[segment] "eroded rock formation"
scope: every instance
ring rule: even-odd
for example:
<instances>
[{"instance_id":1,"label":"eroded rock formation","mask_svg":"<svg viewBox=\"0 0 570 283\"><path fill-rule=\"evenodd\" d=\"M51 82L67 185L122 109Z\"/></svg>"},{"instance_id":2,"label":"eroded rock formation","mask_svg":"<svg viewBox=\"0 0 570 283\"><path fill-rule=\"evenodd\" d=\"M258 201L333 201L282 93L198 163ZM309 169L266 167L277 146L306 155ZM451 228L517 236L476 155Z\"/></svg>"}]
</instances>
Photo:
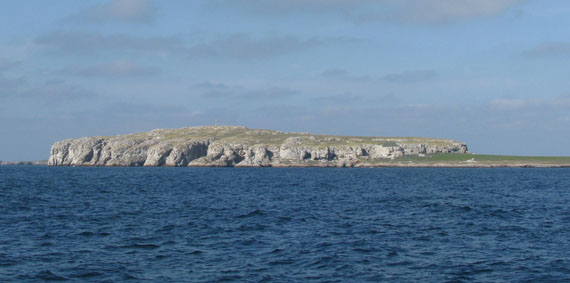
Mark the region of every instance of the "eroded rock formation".
<instances>
[{"instance_id":1,"label":"eroded rock formation","mask_svg":"<svg viewBox=\"0 0 570 283\"><path fill-rule=\"evenodd\" d=\"M467 147L465 143L444 139L410 138L347 137L341 136L313 135L306 133L290 133L268 130L254 130L243 127L215 126L175 129L160 129L145 133L107 137L89 137L63 140L55 143L52 147L48 164L54 166L244 166L248 167L259 166L350 166L372 164L379 161L395 159L411 155L418 156L441 153L467 153Z\"/></svg>"}]
</instances>

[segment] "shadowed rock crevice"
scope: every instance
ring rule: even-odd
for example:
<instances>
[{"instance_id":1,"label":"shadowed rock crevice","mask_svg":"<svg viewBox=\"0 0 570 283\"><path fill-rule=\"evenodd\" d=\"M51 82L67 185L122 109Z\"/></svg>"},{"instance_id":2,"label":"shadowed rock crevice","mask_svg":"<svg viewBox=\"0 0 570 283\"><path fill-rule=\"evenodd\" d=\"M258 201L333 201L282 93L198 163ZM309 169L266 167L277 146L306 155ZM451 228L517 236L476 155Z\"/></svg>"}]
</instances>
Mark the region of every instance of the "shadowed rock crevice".
<instances>
[{"instance_id":1,"label":"shadowed rock crevice","mask_svg":"<svg viewBox=\"0 0 570 283\"><path fill-rule=\"evenodd\" d=\"M349 167L377 160L388 160L400 158L407 155L420 155L432 153L467 153L467 147L464 143L445 139L415 138L344 137L340 136L312 135L308 133L290 133L268 130L249 129L244 127L210 126L175 129L159 129L144 133L106 137L89 137L63 140L55 143L52 147L48 164L55 166L148 166L235 166L239 167L278 166L338 166Z\"/></svg>"},{"instance_id":2,"label":"shadowed rock crevice","mask_svg":"<svg viewBox=\"0 0 570 283\"><path fill-rule=\"evenodd\" d=\"M90 150L88 154L84 156L86 157L83 158L83 161L84 163L89 162L91 161L94 155L93 150L94 149Z\"/></svg>"}]
</instances>

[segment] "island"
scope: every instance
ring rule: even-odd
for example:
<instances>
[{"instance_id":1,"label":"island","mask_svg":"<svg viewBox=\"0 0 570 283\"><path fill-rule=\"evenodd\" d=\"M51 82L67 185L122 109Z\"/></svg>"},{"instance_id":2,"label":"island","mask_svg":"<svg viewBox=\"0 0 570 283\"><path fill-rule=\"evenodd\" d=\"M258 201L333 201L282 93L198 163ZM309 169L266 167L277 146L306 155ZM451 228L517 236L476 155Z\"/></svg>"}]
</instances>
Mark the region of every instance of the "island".
<instances>
[{"instance_id":1,"label":"island","mask_svg":"<svg viewBox=\"0 0 570 283\"><path fill-rule=\"evenodd\" d=\"M66 139L55 143L51 148L48 165L53 166L160 166L183 167L570 167L570 157L531 157L484 155L469 153L466 143L448 139L412 137L378 137L322 135L294 132L284 132L272 130L252 129L240 126L201 126L176 129L158 129L148 132L105 137L101 136Z\"/></svg>"},{"instance_id":2,"label":"island","mask_svg":"<svg viewBox=\"0 0 570 283\"><path fill-rule=\"evenodd\" d=\"M44 166L48 164L48 161L46 160L32 161L1 161L0 159L0 165L19 165L17 166L24 165L29 165L40 166Z\"/></svg>"}]
</instances>

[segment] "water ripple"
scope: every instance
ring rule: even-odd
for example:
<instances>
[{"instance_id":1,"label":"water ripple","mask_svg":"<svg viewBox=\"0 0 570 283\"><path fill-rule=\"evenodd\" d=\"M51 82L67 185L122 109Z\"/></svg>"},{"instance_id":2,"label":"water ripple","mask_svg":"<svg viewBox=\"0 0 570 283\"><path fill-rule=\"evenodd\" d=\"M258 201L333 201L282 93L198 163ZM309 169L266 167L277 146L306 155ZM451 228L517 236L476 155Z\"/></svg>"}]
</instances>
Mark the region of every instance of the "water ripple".
<instances>
[{"instance_id":1,"label":"water ripple","mask_svg":"<svg viewBox=\"0 0 570 283\"><path fill-rule=\"evenodd\" d=\"M74 168L5 166L0 168L0 272L0 281L89 281L118 282L127 280L157 282L203 281L256 282L367 282L390 281L422 282L507 281L558 282L570 280L570 217L568 185L570 181L570 169L493 169L377 168L373 169L221 168Z\"/></svg>"}]
</instances>

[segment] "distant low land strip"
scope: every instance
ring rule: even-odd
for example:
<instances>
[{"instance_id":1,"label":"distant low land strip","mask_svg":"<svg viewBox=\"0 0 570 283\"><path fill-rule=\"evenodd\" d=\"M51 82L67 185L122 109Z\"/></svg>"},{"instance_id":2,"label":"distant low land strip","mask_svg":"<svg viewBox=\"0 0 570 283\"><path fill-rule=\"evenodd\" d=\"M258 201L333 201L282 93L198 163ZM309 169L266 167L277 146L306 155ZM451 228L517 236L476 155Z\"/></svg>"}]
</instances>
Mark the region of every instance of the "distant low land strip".
<instances>
[{"instance_id":1,"label":"distant low land strip","mask_svg":"<svg viewBox=\"0 0 570 283\"><path fill-rule=\"evenodd\" d=\"M0 161L0 165L40 165L44 166L48 164L48 161L46 160L43 160L39 161Z\"/></svg>"}]
</instances>

